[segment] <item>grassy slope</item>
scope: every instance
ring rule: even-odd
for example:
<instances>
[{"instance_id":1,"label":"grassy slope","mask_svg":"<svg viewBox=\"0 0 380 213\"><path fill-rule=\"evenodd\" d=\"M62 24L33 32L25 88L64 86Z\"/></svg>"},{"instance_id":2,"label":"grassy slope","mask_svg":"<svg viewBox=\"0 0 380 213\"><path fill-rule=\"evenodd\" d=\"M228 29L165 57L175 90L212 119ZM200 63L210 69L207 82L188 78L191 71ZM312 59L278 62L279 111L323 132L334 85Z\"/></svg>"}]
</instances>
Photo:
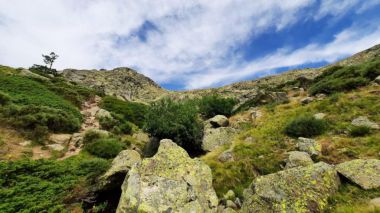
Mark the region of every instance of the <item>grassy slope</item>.
<instances>
[{"instance_id":1,"label":"grassy slope","mask_svg":"<svg viewBox=\"0 0 380 213\"><path fill-rule=\"evenodd\" d=\"M275 106L264 106L259 108L262 112L263 116L257 120L255 128L250 124L246 124L246 129L241 132L235 139L233 143L234 162L220 163L217 159L218 155L224 150L229 147L226 147L208 154L202 158L212 169L214 180L214 185L219 197L229 189L234 189L241 196L243 187L244 189L253 179L257 175L255 171L264 174L272 173L281 170L280 166L286 158L285 152L294 150L296 140L285 135L283 132L285 125L294 118L300 115L311 114L311 115L322 112L327 114L325 119L330 123L330 127L326 133L315 138L322 144L323 154L318 161L322 160L334 164L357 158L378 158L380 150L380 131L370 133L372 134L362 137L352 137L346 132L349 130L351 121L358 116L368 116L370 120L380 123L380 98L378 94L380 91L380 86L365 87L348 93L342 93L333 95L323 100L314 102L305 106L300 104L299 99L304 96L295 97L288 103ZM347 208L346 204L349 206L362 205L363 201L379 195L379 190L372 192L366 192L361 198L354 202L352 197L349 199L339 199L339 196L347 197L351 194L358 194L359 189L354 189L355 193L350 190L343 189L336 198L337 202L332 201L332 205L343 208ZM244 113L234 117L244 117Z\"/></svg>"}]
</instances>

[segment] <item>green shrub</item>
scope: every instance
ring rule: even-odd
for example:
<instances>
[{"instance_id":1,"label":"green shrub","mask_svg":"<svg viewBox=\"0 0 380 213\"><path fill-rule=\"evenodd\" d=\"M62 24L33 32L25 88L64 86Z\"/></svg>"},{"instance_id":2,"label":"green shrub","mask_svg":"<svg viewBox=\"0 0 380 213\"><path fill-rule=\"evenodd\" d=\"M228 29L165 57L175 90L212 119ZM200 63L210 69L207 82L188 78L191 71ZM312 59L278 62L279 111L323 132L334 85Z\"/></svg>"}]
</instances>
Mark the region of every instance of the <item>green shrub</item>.
<instances>
[{"instance_id":1,"label":"green shrub","mask_svg":"<svg viewBox=\"0 0 380 213\"><path fill-rule=\"evenodd\" d=\"M110 138L106 138L108 139L100 139L92 143L88 144L85 146L85 150L87 151L94 156L108 159L116 157L119 153L119 152L123 150L123 144L122 144L116 139Z\"/></svg>"},{"instance_id":2,"label":"green shrub","mask_svg":"<svg viewBox=\"0 0 380 213\"><path fill-rule=\"evenodd\" d=\"M289 122L285 128L285 132L288 136L297 137L311 137L320 135L324 133L327 128L327 122L323 120L317 119L316 119L312 116L300 116Z\"/></svg>"},{"instance_id":3,"label":"green shrub","mask_svg":"<svg viewBox=\"0 0 380 213\"><path fill-rule=\"evenodd\" d=\"M107 135L99 131L93 130L88 130L87 132L86 130L84 137L83 136L83 141L84 145L92 143L99 139L106 138L107 136Z\"/></svg>"},{"instance_id":4,"label":"green shrub","mask_svg":"<svg viewBox=\"0 0 380 213\"><path fill-rule=\"evenodd\" d=\"M220 115L231 116L232 114L233 107L235 106L236 102L234 99L230 98L224 98L217 95L212 95L210 96L206 96L202 97L199 101L199 110L201 115L207 119L213 117L217 115Z\"/></svg>"},{"instance_id":5,"label":"green shrub","mask_svg":"<svg viewBox=\"0 0 380 213\"><path fill-rule=\"evenodd\" d=\"M371 130L369 127L365 126L354 126L350 128L350 135L354 137L359 137L364 136L370 134Z\"/></svg>"},{"instance_id":6,"label":"green shrub","mask_svg":"<svg viewBox=\"0 0 380 213\"><path fill-rule=\"evenodd\" d=\"M133 129L132 125L130 122L126 121L124 121L122 116L119 116L115 114L114 113L112 117L103 117L99 119L99 121L101 128L105 130L110 131L115 134L131 134Z\"/></svg>"},{"instance_id":7,"label":"green shrub","mask_svg":"<svg viewBox=\"0 0 380 213\"><path fill-rule=\"evenodd\" d=\"M69 212L65 209L64 200L66 196L73 196L73 189L78 185L83 183L83 179L87 179L91 176L93 178L105 172L109 165L108 161L101 159L94 159L79 155L62 161L44 160L29 160L7 161L0 161L0 208L2 213L27 212ZM85 188L90 187L90 184Z\"/></svg>"},{"instance_id":8,"label":"green shrub","mask_svg":"<svg viewBox=\"0 0 380 213\"><path fill-rule=\"evenodd\" d=\"M201 143L203 131L203 124L199 119L195 105L189 102L175 102L170 99L164 99L152 104L146 116L146 124L144 129L151 134L151 135L160 139L166 139L164 138L172 139L176 143L190 152L199 150Z\"/></svg>"},{"instance_id":9,"label":"green shrub","mask_svg":"<svg viewBox=\"0 0 380 213\"><path fill-rule=\"evenodd\" d=\"M51 69L46 66L34 64L33 66L29 68L29 72L30 71L39 75L45 76L46 77L51 77L49 76L50 74L55 76L59 74L58 73L56 69Z\"/></svg>"},{"instance_id":10,"label":"green shrub","mask_svg":"<svg viewBox=\"0 0 380 213\"><path fill-rule=\"evenodd\" d=\"M0 107L1 105L5 105L9 103L10 103L11 99L7 94L0 92Z\"/></svg>"},{"instance_id":11,"label":"green shrub","mask_svg":"<svg viewBox=\"0 0 380 213\"><path fill-rule=\"evenodd\" d=\"M144 126L145 115L147 108L147 106L143 104L132 102L126 102L110 96L107 96L102 99L101 107L114 114L116 114L122 116L123 120L125 120L133 123L140 127Z\"/></svg>"}]
</instances>

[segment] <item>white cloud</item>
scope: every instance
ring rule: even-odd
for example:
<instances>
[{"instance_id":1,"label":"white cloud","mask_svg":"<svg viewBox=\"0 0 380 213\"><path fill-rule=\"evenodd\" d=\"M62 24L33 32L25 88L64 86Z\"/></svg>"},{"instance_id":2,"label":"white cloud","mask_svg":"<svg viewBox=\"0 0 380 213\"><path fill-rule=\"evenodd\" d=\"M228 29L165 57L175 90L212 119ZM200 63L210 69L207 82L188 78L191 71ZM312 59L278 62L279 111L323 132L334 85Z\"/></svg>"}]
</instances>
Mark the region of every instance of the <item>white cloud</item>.
<instances>
[{"instance_id":1,"label":"white cloud","mask_svg":"<svg viewBox=\"0 0 380 213\"><path fill-rule=\"evenodd\" d=\"M318 0L282 0L280 5L277 0L169 0L53 0L49 1L43 0L0 0L0 64L27 67L35 63L41 63L41 54L54 51L60 55L55 66L61 69L69 67L76 68L111 68L121 66L130 66L161 83L181 81L188 88L204 87L240 79L266 69L271 69L269 60L279 60L282 56L281 65L302 63L301 53L279 52L262 60L249 63L243 61L235 50L249 39L268 30L282 30L291 25L312 17L306 13L312 5L317 4ZM324 0L319 9L318 18L335 13L341 14L355 7L362 12L377 4L379 0L370 0L366 4L353 0L344 0L340 7L336 7L336 1ZM135 34L147 20L155 26L155 30L147 31L146 41L140 40ZM324 48L317 45L310 52L315 53L318 48ZM308 56L324 58L316 53ZM343 53L352 53L351 49ZM320 55L329 55L320 51ZM307 46L305 51L314 46Z\"/></svg>"}]
</instances>

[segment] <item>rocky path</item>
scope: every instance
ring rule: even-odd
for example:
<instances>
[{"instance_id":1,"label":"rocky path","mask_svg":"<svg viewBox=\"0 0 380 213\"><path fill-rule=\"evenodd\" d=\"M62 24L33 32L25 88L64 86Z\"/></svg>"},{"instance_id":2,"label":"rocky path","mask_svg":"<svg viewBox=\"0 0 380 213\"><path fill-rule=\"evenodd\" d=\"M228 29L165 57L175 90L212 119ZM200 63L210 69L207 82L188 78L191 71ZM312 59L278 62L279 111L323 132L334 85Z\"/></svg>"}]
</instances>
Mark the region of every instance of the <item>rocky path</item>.
<instances>
[{"instance_id":1,"label":"rocky path","mask_svg":"<svg viewBox=\"0 0 380 213\"><path fill-rule=\"evenodd\" d=\"M78 154L82 149L82 140L85 132L90 129L99 129L100 127L99 121L96 119L96 115L100 109L99 105L102 99L98 96L95 97L87 101L82 105L81 112L83 116L84 120L81 126L80 131L71 135L63 134L52 134L49 140L54 143L47 145L51 148L45 149L44 150L43 146L36 146L32 148L33 155L32 159L51 158L51 150L62 151L67 150L62 157L57 160L62 160L67 158Z\"/></svg>"}]
</instances>

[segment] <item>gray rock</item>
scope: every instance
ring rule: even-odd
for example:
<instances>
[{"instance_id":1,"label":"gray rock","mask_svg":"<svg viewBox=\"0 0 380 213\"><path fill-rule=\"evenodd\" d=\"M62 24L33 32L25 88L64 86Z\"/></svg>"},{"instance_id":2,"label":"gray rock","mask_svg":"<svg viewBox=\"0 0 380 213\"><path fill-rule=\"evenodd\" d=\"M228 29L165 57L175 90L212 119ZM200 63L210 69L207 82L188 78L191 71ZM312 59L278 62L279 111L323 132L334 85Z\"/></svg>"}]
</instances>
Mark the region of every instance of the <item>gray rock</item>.
<instances>
[{"instance_id":1,"label":"gray rock","mask_svg":"<svg viewBox=\"0 0 380 213\"><path fill-rule=\"evenodd\" d=\"M170 140L165 139L160 142L160 146L157 153L151 158L146 158L139 164L134 165L129 172L129 176L124 182L122 186L122 193L119 204L117 209L117 213L132 212L214 212L217 211L218 199L212 185L212 177L211 170L205 163L198 159L191 159L187 152Z\"/></svg>"},{"instance_id":2,"label":"gray rock","mask_svg":"<svg viewBox=\"0 0 380 213\"><path fill-rule=\"evenodd\" d=\"M59 152L64 150L66 148L60 144L50 144L46 146L48 147L48 148L54 151L58 151Z\"/></svg>"},{"instance_id":3,"label":"gray rock","mask_svg":"<svg viewBox=\"0 0 380 213\"><path fill-rule=\"evenodd\" d=\"M220 146L232 144L233 137L235 136L236 132L236 130L232 128L228 127L219 127L221 128L213 129L208 129L206 128L204 132L204 136L202 142L202 149L205 151L212 151L220 147Z\"/></svg>"},{"instance_id":4,"label":"gray rock","mask_svg":"<svg viewBox=\"0 0 380 213\"><path fill-rule=\"evenodd\" d=\"M307 97L305 98L304 98L300 100L301 104L305 105L310 103L314 101L314 98L312 97Z\"/></svg>"},{"instance_id":5,"label":"gray rock","mask_svg":"<svg viewBox=\"0 0 380 213\"><path fill-rule=\"evenodd\" d=\"M314 114L314 118L320 120L324 119L326 116L326 114L324 113L316 113L318 114Z\"/></svg>"},{"instance_id":6,"label":"gray rock","mask_svg":"<svg viewBox=\"0 0 380 213\"><path fill-rule=\"evenodd\" d=\"M294 151L288 153L289 155L285 168L287 169L297 167L304 166L308 166L313 164L313 161L308 153L304 152Z\"/></svg>"},{"instance_id":7,"label":"gray rock","mask_svg":"<svg viewBox=\"0 0 380 213\"><path fill-rule=\"evenodd\" d=\"M62 144L67 145L69 143L72 136L71 134L51 134L49 137L49 141L52 143L58 144Z\"/></svg>"},{"instance_id":8,"label":"gray rock","mask_svg":"<svg viewBox=\"0 0 380 213\"><path fill-rule=\"evenodd\" d=\"M368 127L372 129L380 129L378 124L369 120L368 118L364 116L360 116L360 117L354 119L351 123L353 126L363 126Z\"/></svg>"},{"instance_id":9,"label":"gray rock","mask_svg":"<svg viewBox=\"0 0 380 213\"><path fill-rule=\"evenodd\" d=\"M376 79L374 81L379 84L380 84L380 76L376 77Z\"/></svg>"},{"instance_id":10,"label":"gray rock","mask_svg":"<svg viewBox=\"0 0 380 213\"><path fill-rule=\"evenodd\" d=\"M376 197L378 198L371 199L369 203L370 206L374 208L380 208L380 197Z\"/></svg>"},{"instance_id":11,"label":"gray rock","mask_svg":"<svg viewBox=\"0 0 380 213\"><path fill-rule=\"evenodd\" d=\"M227 127L229 125L229 121L227 117L223 115L217 115L207 121L215 128L222 127Z\"/></svg>"},{"instance_id":12,"label":"gray rock","mask_svg":"<svg viewBox=\"0 0 380 213\"><path fill-rule=\"evenodd\" d=\"M299 137L297 143L297 147L299 151L306 152L310 155L312 156L316 156L320 154L321 150L321 148L320 144L313 139L307 138Z\"/></svg>"},{"instance_id":13,"label":"gray rock","mask_svg":"<svg viewBox=\"0 0 380 213\"><path fill-rule=\"evenodd\" d=\"M354 183L357 184L364 189L375 189L380 187L380 160L374 159L362 160L364 159L358 159L338 164L335 169L343 176L347 178Z\"/></svg>"},{"instance_id":14,"label":"gray rock","mask_svg":"<svg viewBox=\"0 0 380 213\"><path fill-rule=\"evenodd\" d=\"M232 150L227 150L225 151L218 156L218 160L221 162L229 162L234 161L233 153Z\"/></svg>"},{"instance_id":15,"label":"gray rock","mask_svg":"<svg viewBox=\"0 0 380 213\"><path fill-rule=\"evenodd\" d=\"M19 143L19 145L25 147L26 146L30 146L32 143L32 141L29 140Z\"/></svg>"},{"instance_id":16,"label":"gray rock","mask_svg":"<svg viewBox=\"0 0 380 213\"><path fill-rule=\"evenodd\" d=\"M226 207L228 208L237 209L238 208L236 204L232 201L231 200L227 200L226 203Z\"/></svg>"},{"instance_id":17,"label":"gray rock","mask_svg":"<svg viewBox=\"0 0 380 213\"><path fill-rule=\"evenodd\" d=\"M249 188L244 191L244 201L241 212L323 212L323 211L327 205L327 201L330 195L334 194L338 189L340 183L339 178L334 168L326 163L322 162L305 167L293 168L268 175L259 177L255 179Z\"/></svg>"},{"instance_id":18,"label":"gray rock","mask_svg":"<svg viewBox=\"0 0 380 213\"><path fill-rule=\"evenodd\" d=\"M133 150L124 150L121 152L115 157L109 170L100 178L100 182L99 186L102 190L117 187L119 187L128 173L132 166L141 162L141 157L139 153ZM120 183L120 179L121 177L121 181Z\"/></svg>"}]
</instances>

